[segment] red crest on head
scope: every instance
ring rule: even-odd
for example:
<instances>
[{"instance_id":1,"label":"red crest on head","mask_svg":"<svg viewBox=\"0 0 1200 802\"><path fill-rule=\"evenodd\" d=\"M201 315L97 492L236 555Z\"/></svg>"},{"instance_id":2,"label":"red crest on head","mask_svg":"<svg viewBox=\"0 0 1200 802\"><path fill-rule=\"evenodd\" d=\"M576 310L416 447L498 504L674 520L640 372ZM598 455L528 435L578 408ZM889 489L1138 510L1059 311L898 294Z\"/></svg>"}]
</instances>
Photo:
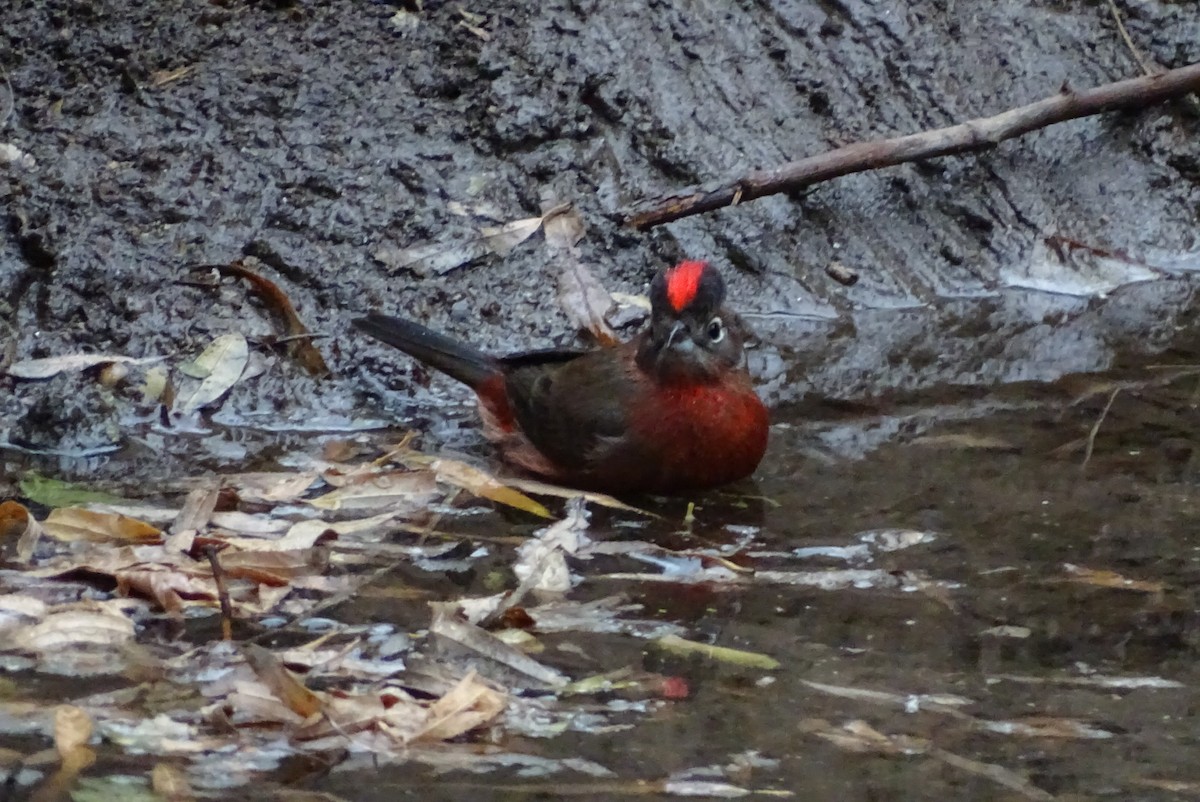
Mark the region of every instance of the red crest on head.
<instances>
[{"instance_id":1,"label":"red crest on head","mask_svg":"<svg viewBox=\"0 0 1200 802\"><path fill-rule=\"evenodd\" d=\"M676 312L680 312L693 301L699 288L701 279L707 267L707 263L703 261L684 261L667 271L666 278L666 291L667 299L671 306Z\"/></svg>"}]
</instances>

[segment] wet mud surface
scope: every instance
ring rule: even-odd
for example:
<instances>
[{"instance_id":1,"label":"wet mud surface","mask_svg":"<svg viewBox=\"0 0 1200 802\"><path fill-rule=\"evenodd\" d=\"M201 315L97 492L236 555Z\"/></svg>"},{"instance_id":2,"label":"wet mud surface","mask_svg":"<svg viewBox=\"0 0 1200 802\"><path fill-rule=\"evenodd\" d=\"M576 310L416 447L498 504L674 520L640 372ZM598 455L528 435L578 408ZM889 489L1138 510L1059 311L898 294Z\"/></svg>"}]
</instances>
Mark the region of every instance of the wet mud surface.
<instances>
[{"instance_id":1,"label":"wet mud surface","mask_svg":"<svg viewBox=\"0 0 1200 802\"><path fill-rule=\"evenodd\" d=\"M163 423L157 404L140 400L141 369L110 386L88 371L31 383L0 376L0 499L26 470L113 487L279 464L335 435L389 426L420 431L425 445L487 457L461 392L348 330L349 318L371 307L402 313L500 352L574 342L552 290L557 269L536 236L506 256L486 255L449 271L389 268L388 249L470 239L478 227L536 215L549 203L572 200L588 225L580 256L610 290L639 294L657 268L683 256L712 258L725 268L733 301L762 337L749 362L776 415L771 447L747 508L702 498L692 532L679 534L680 505L664 502L653 535L674 543L735 544L764 553L854 544L860 532L905 528L936 535L929 544L876 557L872 566L947 582L944 590L691 587L636 581L620 588L580 586L580 599L621 591L700 639L771 654L785 665L773 675L661 655L616 635L586 649L609 649L610 659L689 677L695 695L620 733L569 734L512 748L549 758L586 757L629 781L735 760L752 750L775 762L745 761L744 786L795 790L800 798L1010 799L1021 793L935 757L851 752L812 734L812 721L866 721L879 731L922 737L946 752L1020 772L1042 791L1070 798L1175 799L1169 781L1197 788L1196 412L1200 333L1195 314L1200 247L1200 122L1181 105L1077 121L1036 133L981 156L916 164L853 177L638 234L622 225L623 211L645 196L853 142L941 126L1033 101L1068 83L1082 88L1133 75L1137 69L1104 4L889 3L493 3L477 7L428 1L417 15L387 4L17 2L0 23L0 139L24 155L0 166L7 229L0 241L0 364L76 351L183 358L230 330L246 333L260 369L211 414ZM534 769L487 775L355 765L304 784L354 799L513 798L538 793L600 799L621 795L593 777L538 778ZM1110 737L1026 737L982 732L952 716L834 696L805 683L965 697L975 718L1069 717L1088 721ZM195 268L248 256L290 296L333 371L313 380L278 347L270 313L243 288ZM1144 56L1167 67L1200 60L1200 13L1192 3L1117 3ZM419 624L425 609L363 599L344 615ZM1179 687L1113 689L1076 681L1113 675L1163 677ZM1066 566L1113 572L1147 586L1102 588ZM843 288L823 272L835 260L862 276ZM623 529L598 515L593 535L621 537ZM470 587L429 579L431 590L455 597Z\"/></svg>"}]
</instances>

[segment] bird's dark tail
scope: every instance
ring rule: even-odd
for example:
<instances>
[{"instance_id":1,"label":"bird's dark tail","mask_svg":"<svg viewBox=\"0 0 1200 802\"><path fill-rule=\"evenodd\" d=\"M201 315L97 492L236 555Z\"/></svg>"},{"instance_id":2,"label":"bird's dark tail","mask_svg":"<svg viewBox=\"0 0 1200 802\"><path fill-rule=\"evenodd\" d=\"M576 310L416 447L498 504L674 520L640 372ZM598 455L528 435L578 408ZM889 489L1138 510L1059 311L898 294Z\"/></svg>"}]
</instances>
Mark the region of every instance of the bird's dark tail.
<instances>
[{"instance_id":1,"label":"bird's dark tail","mask_svg":"<svg viewBox=\"0 0 1200 802\"><path fill-rule=\"evenodd\" d=\"M495 377L501 371L498 361L461 342L433 331L412 321L376 313L370 313L365 317L355 319L353 323L356 327L377 339L401 350L420 361L475 389L479 388L487 379Z\"/></svg>"}]
</instances>

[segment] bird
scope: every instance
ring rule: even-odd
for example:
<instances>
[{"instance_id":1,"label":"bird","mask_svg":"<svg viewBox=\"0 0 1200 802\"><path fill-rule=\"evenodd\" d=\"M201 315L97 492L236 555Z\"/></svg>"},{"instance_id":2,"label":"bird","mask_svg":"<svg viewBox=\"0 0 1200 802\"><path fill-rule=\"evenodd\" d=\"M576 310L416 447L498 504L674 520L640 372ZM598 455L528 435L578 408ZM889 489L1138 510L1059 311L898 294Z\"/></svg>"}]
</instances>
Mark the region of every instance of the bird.
<instances>
[{"instance_id":1,"label":"bird","mask_svg":"<svg viewBox=\"0 0 1200 802\"><path fill-rule=\"evenodd\" d=\"M706 261L690 260L657 272L650 284L650 323L629 341L589 350L537 350L496 357L409 320L374 312L352 321L358 329L470 387L476 394L485 437L497 446L502 462L542 479L574 488L618 494L679 495L724 485L751 476L766 453L770 415L753 387L743 353L745 329L739 317L724 306L726 286L718 270Z\"/></svg>"}]
</instances>

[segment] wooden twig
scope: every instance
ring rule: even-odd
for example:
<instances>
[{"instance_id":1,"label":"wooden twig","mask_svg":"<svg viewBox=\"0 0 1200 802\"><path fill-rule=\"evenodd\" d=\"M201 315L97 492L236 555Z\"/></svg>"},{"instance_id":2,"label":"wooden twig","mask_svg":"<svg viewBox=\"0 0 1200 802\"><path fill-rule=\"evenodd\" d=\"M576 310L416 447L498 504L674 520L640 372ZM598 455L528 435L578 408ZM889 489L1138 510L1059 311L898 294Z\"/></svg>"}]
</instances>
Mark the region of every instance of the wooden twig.
<instances>
[{"instance_id":1,"label":"wooden twig","mask_svg":"<svg viewBox=\"0 0 1200 802\"><path fill-rule=\"evenodd\" d=\"M1061 122L1117 110L1137 109L1200 91L1200 63L1153 75L1129 79L1082 91L1072 90L1065 85L1059 93L1022 107L948 127L895 138L856 143L767 170L757 170L715 187L695 187L640 202L626 216L626 223L642 231L675 220L778 193L794 191L841 176L929 158L988 150L1004 141Z\"/></svg>"},{"instance_id":2,"label":"wooden twig","mask_svg":"<svg viewBox=\"0 0 1200 802\"><path fill-rule=\"evenodd\" d=\"M211 544L205 546L202 550L210 565L215 583L217 588L221 614L222 636L224 641L232 641L232 619L233 615L231 601L228 590L225 573L220 563L219 556L220 547Z\"/></svg>"},{"instance_id":3,"label":"wooden twig","mask_svg":"<svg viewBox=\"0 0 1200 802\"><path fill-rule=\"evenodd\" d=\"M1102 411L1090 430L1086 442L1086 446L1083 461L1080 467L1081 473L1086 471L1087 466L1093 454L1095 441L1101 426L1108 414L1121 388L1117 387L1111 393Z\"/></svg>"}]
</instances>

